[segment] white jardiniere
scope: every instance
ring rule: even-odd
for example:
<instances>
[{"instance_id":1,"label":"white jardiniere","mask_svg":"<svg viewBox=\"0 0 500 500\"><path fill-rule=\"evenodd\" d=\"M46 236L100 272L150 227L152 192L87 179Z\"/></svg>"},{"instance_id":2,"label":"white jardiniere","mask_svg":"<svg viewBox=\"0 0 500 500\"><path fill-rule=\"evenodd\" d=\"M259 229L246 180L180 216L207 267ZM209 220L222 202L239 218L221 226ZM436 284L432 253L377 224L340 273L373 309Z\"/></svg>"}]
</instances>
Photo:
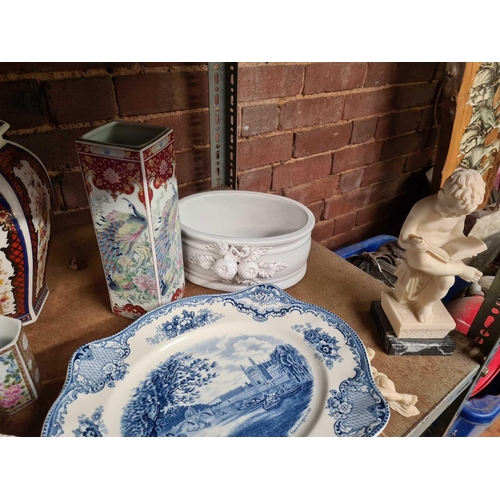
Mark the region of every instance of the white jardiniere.
<instances>
[{"instance_id":1,"label":"white jardiniere","mask_svg":"<svg viewBox=\"0 0 500 500\"><path fill-rule=\"evenodd\" d=\"M231 191L222 190L195 194L184 198L179 203L186 279L196 284L217 290L226 291L240 290L250 285L262 283L271 283L286 289L297 283L305 275L311 242L311 234L315 221L314 216L310 210L299 202L276 195L246 191Z\"/></svg>"}]
</instances>

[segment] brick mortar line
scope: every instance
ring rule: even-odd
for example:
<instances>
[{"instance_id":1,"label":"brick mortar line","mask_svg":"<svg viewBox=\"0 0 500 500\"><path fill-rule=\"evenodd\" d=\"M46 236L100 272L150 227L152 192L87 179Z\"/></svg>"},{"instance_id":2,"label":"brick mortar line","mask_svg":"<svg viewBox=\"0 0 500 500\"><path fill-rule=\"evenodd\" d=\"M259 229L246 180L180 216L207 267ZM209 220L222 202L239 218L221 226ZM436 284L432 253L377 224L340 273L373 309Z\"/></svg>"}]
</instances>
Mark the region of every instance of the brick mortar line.
<instances>
[{"instance_id":1,"label":"brick mortar line","mask_svg":"<svg viewBox=\"0 0 500 500\"><path fill-rule=\"evenodd\" d=\"M365 66L365 71L363 79L362 88L365 88L365 84L367 79L369 67L370 63L368 61Z\"/></svg>"},{"instance_id":2,"label":"brick mortar line","mask_svg":"<svg viewBox=\"0 0 500 500\"><path fill-rule=\"evenodd\" d=\"M360 187L347 193L344 193L340 192L331 196L327 198L324 198L325 203L329 200L331 200L335 198L343 197L347 195L350 195L357 192L364 191L372 190L372 185L361 187ZM356 208L356 209L352 211L358 211L358 208ZM345 214L340 214L343 215Z\"/></svg>"},{"instance_id":3,"label":"brick mortar line","mask_svg":"<svg viewBox=\"0 0 500 500\"><path fill-rule=\"evenodd\" d=\"M324 177L300 184L296 185L288 186L279 189L286 190L292 190L304 187L330 178L336 177L340 177L340 174L331 174L325 177ZM338 194L335 194L326 198L322 198L318 200L311 202L314 203L320 201L324 202L331 199L336 196L342 196L347 193L343 193L339 192ZM356 191L360 189L367 189L372 187L370 186L366 186L363 188L359 188L348 193L350 193Z\"/></svg>"},{"instance_id":4,"label":"brick mortar line","mask_svg":"<svg viewBox=\"0 0 500 500\"><path fill-rule=\"evenodd\" d=\"M330 159L331 163L330 168L330 175L334 175L334 156L335 154L333 150L331 150L327 153L329 153L331 158ZM352 134L352 129L351 131L351 136Z\"/></svg>"},{"instance_id":5,"label":"brick mortar line","mask_svg":"<svg viewBox=\"0 0 500 500\"><path fill-rule=\"evenodd\" d=\"M260 138L264 138L287 133L295 133L306 132L314 130L322 129L339 125L353 123L374 118L382 118L388 115L410 111L421 111L434 108L431 106L426 106L424 107L419 107L404 109L406 110L391 111L387 113L370 115L344 120L342 119L338 121L329 123L319 124L295 128L289 129L279 129L267 133L259 134L247 137L243 136L239 138L243 141L248 141L257 140ZM434 125L425 129L415 131L420 131L436 127ZM398 137L398 135L390 137Z\"/></svg>"},{"instance_id":6,"label":"brick mortar line","mask_svg":"<svg viewBox=\"0 0 500 500\"><path fill-rule=\"evenodd\" d=\"M54 212L54 216L60 215L64 214L65 215L78 212L85 211L90 211L90 208L87 206L78 208L74 209L60 210L55 210ZM64 377L61 379L64 380Z\"/></svg>"},{"instance_id":7,"label":"brick mortar line","mask_svg":"<svg viewBox=\"0 0 500 500\"><path fill-rule=\"evenodd\" d=\"M423 149L421 149L415 152L401 155L391 158L384 160L379 160L375 162L363 165L347 170L337 173L340 175L347 173L351 173L357 170L364 169L368 168L375 165L379 163L384 163L393 161L402 158L408 159L411 156L434 149L438 146L436 145ZM395 176L406 174L410 174L413 172L406 172L404 169L406 166L406 161L403 166L403 171ZM381 184L388 181L390 179L386 179L376 183L370 184L370 186ZM368 187L367 185L363 187ZM418 169L414 170L417 171Z\"/></svg>"},{"instance_id":8,"label":"brick mortar line","mask_svg":"<svg viewBox=\"0 0 500 500\"><path fill-rule=\"evenodd\" d=\"M386 217L384 217L381 219L376 219L367 223L364 224L360 226L356 226L358 225L353 226L354 229L363 228L364 228L376 222L379 222L379 220L382 220L386 218L389 219L390 217L390 215Z\"/></svg>"},{"instance_id":9,"label":"brick mortar line","mask_svg":"<svg viewBox=\"0 0 500 500\"><path fill-rule=\"evenodd\" d=\"M238 104L236 109L237 121L237 127L236 134L237 140L241 137L243 137L242 133L243 131L242 126L242 119L243 111L242 109ZM209 128L210 126L210 114L209 116Z\"/></svg>"},{"instance_id":10,"label":"brick mortar line","mask_svg":"<svg viewBox=\"0 0 500 500\"><path fill-rule=\"evenodd\" d=\"M266 166L253 167L248 169L238 170L237 175L238 177L257 172L267 170L271 170L272 173L273 169L273 165L264 165Z\"/></svg>"},{"instance_id":11,"label":"brick mortar line","mask_svg":"<svg viewBox=\"0 0 500 500\"><path fill-rule=\"evenodd\" d=\"M389 221L391 219L391 215L387 215L381 216L379 219L378 217L370 220L371 221L362 225L357 225L357 221L359 212L356 212L356 216L354 224L353 229L363 228L365 226L369 224L373 224L377 222L380 222L386 219Z\"/></svg>"},{"instance_id":12,"label":"brick mortar line","mask_svg":"<svg viewBox=\"0 0 500 500\"><path fill-rule=\"evenodd\" d=\"M263 139L273 137L290 134L291 133L295 134L301 132L305 132L319 129L323 129L329 127L328 126L323 126L311 127L307 129L295 129L288 131L278 131L249 138L242 138L238 142L244 143L245 142L251 142L255 140ZM348 148L353 147L357 147L361 146L370 142L383 142L392 139L397 138L415 133L427 131L440 127L432 126L427 128L419 130L415 130L407 132L397 135L381 139L372 138L369 140L362 143L356 144L348 144L344 147L329 151L339 151ZM354 123L353 122L346 121L341 123L339 122L329 125L344 124Z\"/></svg>"},{"instance_id":13,"label":"brick mortar line","mask_svg":"<svg viewBox=\"0 0 500 500\"><path fill-rule=\"evenodd\" d=\"M241 169L238 170L239 173L272 167L272 168L284 165L287 165L295 163L317 157L331 155L337 152L356 146L357 145L347 145L349 146L334 150L329 150L302 157L292 157L286 160L282 160L275 162L269 163L265 165ZM363 167L356 167L348 171L356 170ZM362 144L366 144L369 142L378 142L376 141L370 141ZM336 175L340 173L329 174L332 175ZM332 169L333 167L333 157L332 159ZM431 147L426 149L432 149Z\"/></svg>"},{"instance_id":14,"label":"brick mortar line","mask_svg":"<svg viewBox=\"0 0 500 500\"><path fill-rule=\"evenodd\" d=\"M251 108L251 107L275 105L281 108L282 104L287 104L290 102L305 101L310 99L305 97L302 99L298 99L293 97L289 99L267 99L260 101L254 101L246 103L238 103L238 107L241 109L246 108ZM390 111L380 113L372 115L365 115L352 118L352 120L362 120L366 118L371 118L377 116L383 116L393 114L401 113L405 113L409 111L415 111L429 109L434 109L435 104L425 104L421 106L414 106L410 108L398 109L394 108ZM342 114L344 110L342 107ZM344 101L345 104L345 98Z\"/></svg>"},{"instance_id":15,"label":"brick mortar line","mask_svg":"<svg viewBox=\"0 0 500 500\"><path fill-rule=\"evenodd\" d=\"M209 143L205 143L207 144L198 145L194 145L187 147L183 148L175 149L175 154L181 154L192 151L202 150L209 149L210 145Z\"/></svg>"},{"instance_id":16,"label":"brick mortar line","mask_svg":"<svg viewBox=\"0 0 500 500\"><path fill-rule=\"evenodd\" d=\"M179 183L178 188L195 185L198 185L211 180L211 177L209 177L202 179L198 179L186 182L187 183L180 184Z\"/></svg>"},{"instance_id":17,"label":"brick mortar line","mask_svg":"<svg viewBox=\"0 0 500 500\"><path fill-rule=\"evenodd\" d=\"M6 73L0 74L0 83L9 82L29 80L35 80L39 83L61 80L66 80L81 79L103 77L103 76L112 78L112 74L108 72L103 68L96 68L96 69L68 71L60 72L44 72L22 73Z\"/></svg>"},{"instance_id":18,"label":"brick mortar line","mask_svg":"<svg viewBox=\"0 0 500 500\"><path fill-rule=\"evenodd\" d=\"M134 66L128 67L113 68L113 72L109 72L104 68L92 68L88 70L49 71L47 72L17 73L13 72L7 73L0 73L0 83L13 81L36 80L40 83L50 81L80 79L104 77L114 78L124 76L137 76L153 74L180 73L184 72L207 71L207 66L202 65L164 67L147 67L141 66L138 62Z\"/></svg>"},{"instance_id":19,"label":"brick mortar line","mask_svg":"<svg viewBox=\"0 0 500 500\"><path fill-rule=\"evenodd\" d=\"M429 147L427 147L424 149L419 149L419 150L412 153L405 154L384 160L379 160L381 161L377 162L376 163L388 161L391 161L398 158L403 157L408 157L413 155L418 154L425 151L428 151L437 147L437 144L434 145Z\"/></svg>"},{"instance_id":20,"label":"brick mortar line","mask_svg":"<svg viewBox=\"0 0 500 500\"><path fill-rule=\"evenodd\" d=\"M342 148L335 150L330 151L335 152L340 151L340 149L346 149L351 147L355 147L362 146L368 143L375 142L386 142L386 141L411 135L417 133L428 131L435 129L439 129L439 127L433 126L419 130L415 130L407 132L401 134L378 139L374 137L369 140L362 143L356 144L349 144Z\"/></svg>"},{"instance_id":21,"label":"brick mortar line","mask_svg":"<svg viewBox=\"0 0 500 500\"><path fill-rule=\"evenodd\" d=\"M299 95L304 95L306 75L307 67L305 64L303 67L302 76L302 78L301 87L299 91Z\"/></svg>"},{"instance_id":22,"label":"brick mortar line","mask_svg":"<svg viewBox=\"0 0 500 500\"><path fill-rule=\"evenodd\" d=\"M316 99L319 97L332 97L346 95L342 93L331 93L326 96L323 94L319 94L312 96L303 96L298 95L290 97L274 98L251 101L238 102L238 108L254 107L268 105L275 105L280 106L287 103L307 100L311 97L311 99ZM429 105L415 106L411 108L395 109L389 112L381 113L382 115L394 113L402 113L411 110L434 108L436 106L430 103ZM361 119L366 117L363 116L355 119ZM379 116L377 115L368 115L371 116Z\"/></svg>"},{"instance_id":23,"label":"brick mortar line","mask_svg":"<svg viewBox=\"0 0 500 500\"><path fill-rule=\"evenodd\" d=\"M302 157L291 157L288 161L287 159L284 163L288 164L291 163L295 163L313 158L318 158L316 157L331 155L331 151L325 151Z\"/></svg>"},{"instance_id":24,"label":"brick mortar line","mask_svg":"<svg viewBox=\"0 0 500 500\"><path fill-rule=\"evenodd\" d=\"M348 145L351 145L351 142L353 138L354 130L354 120L344 120L341 118L341 122L343 123L350 124L350 129ZM341 117L343 117L345 108L345 98L343 101ZM332 169L333 167L333 157L332 159ZM377 124L375 125L378 125L378 120L377 118ZM376 127L375 130L374 135L376 132ZM375 137L372 138L375 139Z\"/></svg>"},{"instance_id":25,"label":"brick mortar line","mask_svg":"<svg viewBox=\"0 0 500 500\"><path fill-rule=\"evenodd\" d=\"M314 155L299 157L293 157L294 159L305 158L318 155L325 154L329 152L337 153L345 150L365 146L363 145L379 142L383 143L391 139L405 137L417 133L428 131L439 127L431 127L426 129L420 130L416 130L404 133L399 135L386 138L382 139L377 139L374 137L367 141L359 144L348 144L340 148L336 149L328 150L320 152ZM242 143L256 141L262 138L266 138L290 134L296 132L288 131L285 133L272 133L260 136L256 138L239 140L238 142ZM317 129L313 126L313 130ZM343 123L349 123L348 121Z\"/></svg>"},{"instance_id":26,"label":"brick mortar line","mask_svg":"<svg viewBox=\"0 0 500 500\"><path fill-rule=\"evenodd\" d=\"M208 71L208 63L200 65L174 66L169 67L167 66L150 67L140 66L143 70L138 75L147 74L175 73L191 72L200 71ZM118 68L118 70L112 74L113 77L117 76L134 76L134 73L130 73L130 75L126 72L128 68Z\"/></svg>"},{"instance_id":27,"label":"brick mortar line","mask_svg":"<svg viewBox=\"0 0 500 500\"><path fill-rule=\"evenodd\" d=\"M192 151L205 150L209 149L209 143L204 145L195 145L190 147L178 149L175 150L175 154L181 154ZM47 173L54 176L57 175L69 173L81 172L80 167L71 167L65 169L61 171L53 170L48 170Z\"/></svg>"},{"instance_id":28,"label":"brick mortar line","mask_svg":"<svg viewBox=\"0 0 500 500\"><path fill-rule=\"evenodd\" d=\"M326 204L324 200L318 200L323 204L320 216L319 221L326 220L328 220L324 218L325 212L325 208Z\"/></svg>"},{"instance_id":29,"label":"brick mortar line","mask_svg":"<svg viewBox=\"0 0 500 500\"><path fill-rule=\"evenodd\" d=\"M192 151L203 150L209 149L209 143L204 145L195 145L187 148L175 149L175 154L181 154ZM65 169L61 171L53 170L48 170L47 173L52 176L70 173L74 173L81 172L80 167L70 167Z\"/></svg>"},{"instance_id":30,"label":"brick mortar line","mask_svg":"<svg viewBox=\"0 0 500 500\"><path fill-rule=\"evenodd\" d=\"M62 183L62 177L64 176L61 176L57 183L53 185L54 195L56 195L55 191L57 190L59 194L60 198L60 203L58 204L61 209L61 206L63 211L68 211L68 204L66 200L66 195L63 188Z\"/></svg>"},{"instance_id":31,"label":"brick mortar line","mask_svg":"<svg viewBox=\"0 0 500 500\"><path fill-rule=\"evenodd\" d=\"M99 127L97 126L103 125L110 122L112 120L97 120L90 122L83 122L68 124L56 125L50 124L46 124L41 126L23 129L9 130L8 132L9 136L24 136L33 134L49 132L56 131L63 131L74 130L80 128Z\"/></svg>"},{"instance_id":32,"label":"brick mortar line","mask_svg":"<svg viewBox=\"0 0 500 500\"><path fill-rule=\"evenodd\" d=\"M328 201L344 196L348 193L350 195L357 192L370 190L370 194L372 192L373 188L377 186L376 184L372 184L372 185L361 187L357 189L344 194L342 193L334 195L324 199L325 203ZM388 198L374 202L369 205L364 205L366 206L356 208L347 213L357 212L375 204L385 202L390 200L404 195L409 190L404 190L389 198ZM410 173L405 176L409 177ZM344 213L340 215L345 215Z\"/></svg>"},{"instance_id":33,"label":"brick mortar line","mask_svg":"<svg viewBox=\"0 0 500 500\"><path fill-rule=\"evenodd\" d=\"M385 203L387 203L400 197L404 194L400 193L398 194L382 200L377 201L356 209L352 211L354 212L355 211L356 213L363 210L370 208L374 208L377 204L381 206Z\"/></svg>"},{"instance_id":34,"label":"brick mortar line","mask_svg":"<svg viewBox=\"0 0 500 500\"><path fill-rule=\"evenodd\" d=\"M388 84L376 87L361 87L354 89L352 89L325 92L314 94L301 94L299 93L292 96L275 97L266 99L239 101L237 106L257 104L265 104L274 102L283 103L291 101L313 99L321 98L362 94L395 88L405 87L415 85L424 85L437 84L445 80L443 79L435 79L435 80L420 82L398 83Z\"/></svg>"},{"instance_id":35,"label":"brick mortar line","mask_svg":"<svg viewBox=\"0 0 500 500\"><path fill-rule=\"evenodd\" d=\"M264 67L269 67L290 66L305 66L310 65L315 63L313 62L238 62L239 68Z\"/></svg>"},{"instance_id":36,"label":"brick mortar line","mask_svg":"<svg viewBox=\"0 0 500 500\"><path fill-rule=\"evenodd\" d=\"M116 83L114 78L112 78L111 81L112 89L114 100L115 105L117 110L118 110L118 114L121 118L122 115L122 112L120 104L118 97L118 92L116 87Z\"/></svg>"},{"instance_id":37,"label":"brick mortar line","mask_svg":"<svg viewBox=\"0 0 500 500\"><path fill-rule=\"evenodd\" d=\"M313 155L295 158L294 156L287 160L270 163L265 165L241 169L238 169L238 174L271 168L287 165L317 157L334 153L356 146L350 145L347 147L336 150L318 153ZM351 169L339 172L331 172L329 176L336 175L341 175L345 173L350 173L361 169L365 169L378 163L389 162L401 158L407 158L413 155L433 149L437 147L436 145L423 149L415 152L397 156L386 160L380 160L355 167ZM299 187L309 183L308 181L307 183L299 184L295 186L289 186L292 187ZM411 172L402 171L401 174L410 174ZM379 184L387 181L387 179L378 183ZM368 141L365 145L369 142L378 142L376 141ZM371 187L376 184L370 184ZM369 187L368 185L361 188ZM328 176L319 179L318 180L328 177ZM315 182L314 180L309 182Z\"/></svg>"},{"instance_id":38,"label":"brick mortar line","mask_svg":"<svg viewBox=\"0 0 500 500\"><path fill-rule=\"evenodd\" d=\"M22 129L9 129L8 133L12 136L17 135L21 136L54 131L74 130L80 128L96 127L108 123L114 120L97 120L90 122L79 122L57 125L47 124L37 127ZM144 122L151 119L160 118L168 118L172 116L179 116L185 114L191 114L208 111L208 107L203 107L201 108L194 108L187 110L182 110L152 114L128 116L119 116L119 121L137 121Z\"/></svg>"},{"instance_id":39,"label":"brick mortar line","mask_svg":"<svg viewBox=\"0 0 500 500\"><path fill-rule=\"evenodd\" d=\"M409 153L385 160L381 160L363 165L355 167L351 169L339 172L331 172L328 176L322 177L318 179L293 186L290 186L285 189L300 187L322 179L325 179L331 176L339 176L347 173L351 173L355 171L368 168L379 163L389 162L401 158L407 159L410 156L434 149L437 146L432 146L413 153ZM276 167L292 164L297 162L331 153L330 151L325 153L320 153L306 157L294 158L280 162L275 162L261 166L244 169L238 173L243 173L270 168L274 169ZM350 193L361 189L365 189L377 185L382 184L392 179L388 178L377 183L373 183L367 186L361 186L357 189L349 192ZM412 172L407 172L403 170L402 172L393 177L401 175L411 175ZM343 195L347 193L339 193ZM418 171L419 169L414 170Z\"/></svg>"},{"instance_id":40,"label":"brick mortar line","mask_svg":"<svg viewBox=\"0 0 500 500\"><path fill-rule=\"evenodd\" d=\"M55 177L66 174L80 173L80 175L82 171L81 171L80 167L72 167L65 169L62 171L48 170L47 173L50 177Z\"/></svg>"},{"instance_id":41,"label":"brick mortar line","mask_svg":"<svg viewBox=\"0 0 500 500\"><path fill-rule=\"evenodd\" d=\"M106 68L93 68L86 70L50 71L45 72L41 71L29 73L18 73L14 72L6 73L0 73L0 83L12 81L35 80L39 82L104 77L108 77L112 78L124 76L137 76L153 74L179 73L201 71L207 71L207 65L145 67L137 63L130 67L123 67L113 68L112 72L107 71ZM366 68L363 80L363 86L357 89L351 89L343 91L333 91L337 93L357 93L395 87L423 84L430 84L444 81L444 78L434 78L430 80L410 82L396 82L376 87L364 87L368 70ZM301 90L298 96L308 97L329 94L329 92L317 94L302 94L305 84L305 69L313 63L248 63L240 67L291 66L300 66L304 68L304 77Z\"/></svg>"},{"instance_id":42,"label":"brick mortar line","mask_svg":"<svg viewBox=\"0 0 500 500\"><path fill-rule=\"evenodd\" d=\"M275 171L274 168L271 168L271 177L270 182L269 191L272 190L274 181L274 175ZM283 195L283 191L281 191L282 196Z\"/></svg>"},{"instance_id":43,"label":"brick mortar line","mask_svg":"<svg viewBox=\"0 0 500 500\"><path fill-rule=\"evenodd\" d=\"M136 115L129 117L123 117L123 119L139 119L146 120L161 117L167 118L171 116L179 116L185 114L187 115L202 112L209 112L209 107L201 107L197 108L192 108L185 110L177 110L168 112L150 113L151 114Z\"/></svg>"},{"instance_id":44,"label":"brick mortar line","mask_svg":"<svg viewBox=\"0 0 500 500\"><path fill-rule=\"evenodd\" d=\"M373 221L365 224L361 226L353 226L352 230L349 230L326 239L319 242L321 244L326 247L325 243L329 242L333 240L337 237L339 236L343 236L349 233L354 229L360 229L365 228L370 225L378 221ZM341 215L346 215L353 212L349 212L347 214L343 214Z\"/></svg>"}]
</instances>

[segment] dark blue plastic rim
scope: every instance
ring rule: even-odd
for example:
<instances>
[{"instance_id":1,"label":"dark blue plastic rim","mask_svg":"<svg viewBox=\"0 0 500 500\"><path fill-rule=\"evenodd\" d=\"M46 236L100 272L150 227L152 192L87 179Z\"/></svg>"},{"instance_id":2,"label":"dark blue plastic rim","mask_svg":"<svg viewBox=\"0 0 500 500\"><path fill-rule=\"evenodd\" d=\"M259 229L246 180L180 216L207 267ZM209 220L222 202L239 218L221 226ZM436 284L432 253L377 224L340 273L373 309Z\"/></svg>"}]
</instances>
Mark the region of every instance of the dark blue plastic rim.
<instances>
[{"instance_id":1,"label":"dark blue plastic rim","mask_svg":"<svg viewBox=\"0 0 500 500\"><path fill-rule=\"evenodd\" d=\"M460 418L477 425L486 425L492 423L500 413L500 395L487 395L483 397L469 400L465 405L460 414Z\"/></svg>"},{"instance_id":2,"label":"dark blue plastic rim","mask_svg":"<svg viewBox=\"0 0 500 500\"><path fill-rule=\"evenodd\" d=\"M375 251L382 245L388 242L397 240L396 236L388 235L379 235L367 239L361 242L357 243L335 250L334 249L334 253L345 259L363 252L371 252Z\"/></svg>"}]
</instances>

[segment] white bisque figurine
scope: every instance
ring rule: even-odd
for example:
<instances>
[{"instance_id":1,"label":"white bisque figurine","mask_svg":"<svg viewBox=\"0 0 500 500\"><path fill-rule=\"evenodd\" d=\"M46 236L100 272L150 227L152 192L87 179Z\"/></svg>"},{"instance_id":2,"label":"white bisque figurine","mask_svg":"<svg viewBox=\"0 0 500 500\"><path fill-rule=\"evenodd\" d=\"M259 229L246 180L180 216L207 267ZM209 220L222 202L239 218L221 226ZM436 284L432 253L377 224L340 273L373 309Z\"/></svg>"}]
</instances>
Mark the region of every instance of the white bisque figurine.
<instances>
[{"instance_id":1,"label":"white bisque figurine","mask_svg":"<svg viewBox=\"0 0 500 500\"><path fill-rule=\"evenodd\" d=\"M370 363L370 368L376 384L384 397L387 401L391 409L406 417L410 417L418 415L420 413L416 406L419 398L415 395L400 393L397 391L394 383L388 376L383 373L379 372L376 368L371 365L371 362L375 356L375 351L368 347L366 349Z\"/></svg>"},{"instance_id":2,"label":"white bisque figurine","mask_svg":"<svg viewBox=\"0 0 500 500\"><path fill-rule=\"evenodd\" d=\"M485 184L479 172L459 167L445 182L440 191L435 195L427 197L416 203L410 212L401 230L398 242L406 250L405 260L396 270L397 281L393 292L382 292L382 306L397 336L405 338L443 338L455 327L455 323L440 301L447 293L454 283L456 275L469 282L476 282L483 276L479 270L462 262L465 258L471 257L487 249L485 243L474 237L466 237L463 233L466 216L474 211L483 200L485 192Z\"/></svg>"}]
</instances>

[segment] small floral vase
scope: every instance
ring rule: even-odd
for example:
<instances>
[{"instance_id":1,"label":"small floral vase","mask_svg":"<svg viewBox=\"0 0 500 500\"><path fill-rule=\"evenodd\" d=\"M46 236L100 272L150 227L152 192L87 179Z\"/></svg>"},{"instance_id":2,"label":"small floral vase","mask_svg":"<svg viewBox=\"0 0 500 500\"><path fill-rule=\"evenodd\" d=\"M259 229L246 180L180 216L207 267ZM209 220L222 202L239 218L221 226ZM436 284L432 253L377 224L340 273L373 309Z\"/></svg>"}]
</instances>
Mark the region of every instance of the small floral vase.
<instances>
[{"instance_id":1,"label":"small floral vase","mask_svg":"<svg viewBox=\"0 0 500 500\"><path fill-rule=\"evenodd\" d=\"M20 320L0 315L0 414L11 414L20 410L30 403L36 400L38 396L40 377L38 366L31 350Z\"/></svg>"},{"instance_id":2,"label":"small floral vase","mask_svg":"<svg viewBox=\"0 0 500 500\"><path fill-rule=\"evenodd\" d=\"M178 202L178 193L175 171L173 130L168 128L137 123L116 121L100 127L86 134L76 141L77 152L84 178L109 294L112 310L116 314L134 319L153 309L182 297L185 287Z\"/></svg>"},{"instance_id":3,"label":"small floral vase","mask_svg":"<svg viewBox=\"0 0 500 500\"><path fill-rule=\"evenodd\" d=\"M46 283L46 265L48 254L51 226L50 220L53 208L53 194L50 179L41 161L24 147L5 140L2 136L10 127L7 123L0 121L0 314L19 319L26 325L36 321L48 295L48 289Z\"/></svg>"}]
</instances>

